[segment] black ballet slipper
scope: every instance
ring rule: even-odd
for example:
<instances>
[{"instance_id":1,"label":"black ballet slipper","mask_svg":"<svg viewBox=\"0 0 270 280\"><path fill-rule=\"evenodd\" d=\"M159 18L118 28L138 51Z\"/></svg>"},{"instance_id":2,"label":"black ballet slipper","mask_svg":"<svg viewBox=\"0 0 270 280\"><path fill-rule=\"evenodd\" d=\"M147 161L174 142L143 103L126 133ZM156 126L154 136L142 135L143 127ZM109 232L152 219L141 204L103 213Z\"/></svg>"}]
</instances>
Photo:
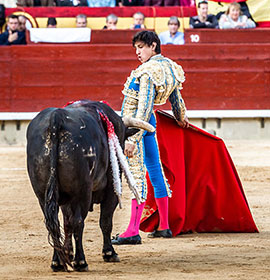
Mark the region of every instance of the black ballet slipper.
<instances>
[{"instance_id":1,"label":"black ballet slipper","mask_svg":"<svg viewBox=\"0 0 270 280\"><path fill-rule=\"evenodd\" d=\"M133 245L142 244L140 235L137 235L129 237L121 237L118 235L116 235L116 236L112 238L111 243L112 241L112 245Z\"/></svg>"},{"instance_id":2,"label":"black ballet slipper","mask_svg":"<svg viewBox=\"0 0 270 280\"><path fill-rule=\"evenodd\" d=\"M166 229L164 230L156 230L149 234L148 235L149 238L161 238L159 237L166 238L172 238L172 233L170 229Z\"/></svg>"}]
</instances>

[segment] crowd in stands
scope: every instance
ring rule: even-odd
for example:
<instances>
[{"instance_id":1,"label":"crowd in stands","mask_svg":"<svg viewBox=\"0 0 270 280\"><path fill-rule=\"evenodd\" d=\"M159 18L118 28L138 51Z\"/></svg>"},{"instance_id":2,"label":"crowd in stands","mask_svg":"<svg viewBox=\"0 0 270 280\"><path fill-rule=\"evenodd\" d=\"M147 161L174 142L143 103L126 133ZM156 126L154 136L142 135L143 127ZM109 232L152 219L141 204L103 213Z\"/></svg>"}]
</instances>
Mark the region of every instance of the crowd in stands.
<instances>
[{"instance_id":1,"label":"crowd in stands","mask_svg":"<svg viewBox=\"0 0 270 280\"><path fill-rule=\"evenodd\" d=\"M216 16L208 13L208 1L200 1L198 4L198 10L197 8L198 15L190 18L190 28L209 28L232 29L253 28L257 27L256 26L255 22L246 15L244 15L241 9L241 5L236 2L232 2L228 7L227 11L223 14Z\"/></svg>"},{"instance_id":2,"label":"crowd in stands","mask_svg":"<svg viewBox=\"0 0 270 280\"><path fill-rule=\"evenodd\" d=\"M26 44L25 31L26 30L22 30L23 26L24 25L19 25L19 20L18 16L11 14L12 15L8 16L7 25L8 29L0 35L0 45L19 45Z\"/></svg>"},{"instance_id":3,"label":"crowd in stands","mask_svg":"<svg viewBox=\"0 0 270 280\"><path fill-rule=\"evenodd\" d=\"M254 28L256 27L255 22L241 11L241 5L236 2L229 4L226 12L222 14L216 15L208 14L208 2L204 0L198 2L197 10L198 15L190 18L189 25L190 28L210 28L231 29ZM142 4L142 2L147 3L150 5L164 4L166 1L135 1L131 0L129 1L101 0L97 1L93 0L59 0L55 1L51 0L41 0L37 1L33 0L17 0L17 5L30 5L34 6L38 4L46 6L55 4L60 5L69 4L74 6L77 5L86 5L94 7L101 5L109 6L134 4L132 5ZM0 34L0 45L25 44L25 31L27 27L27 19L23 16L10 15L7 20L6 31ZM184 38L184 33L179 31L180 25L179 19L175 16L171 16L168 22L168 30L159 34L159 37L162 45L169 44L181 45L185 43ZM138 11L133 16L133 23L130 27L130 29L147 29L144 23L145 17L143 13ZM114 14L109 14L106 19L106 23L103 29L116 30L117 28L118 17ZM80 28L87 27L87 16L83 14L76 15L76 27ZM48 28L53 28L57 27L57 22L55 18L48 18L47 25ZM166 2L172 4L177 1L168 1Z\"/></svg>"}]
</instances>

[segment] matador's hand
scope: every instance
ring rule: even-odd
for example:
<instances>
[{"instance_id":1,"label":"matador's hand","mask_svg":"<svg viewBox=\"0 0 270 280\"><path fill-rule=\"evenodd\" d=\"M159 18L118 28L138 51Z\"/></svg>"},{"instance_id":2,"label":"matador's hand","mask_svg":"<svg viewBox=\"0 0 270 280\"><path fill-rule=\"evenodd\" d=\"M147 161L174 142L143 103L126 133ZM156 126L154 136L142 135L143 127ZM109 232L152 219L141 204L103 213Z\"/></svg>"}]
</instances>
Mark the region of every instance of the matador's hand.
<instances>
[{"instance_id":1,"label":"matador's hand","mask_svg":"<svg viewBox=\"0 0 270 280\"><path fill-rule=\"evenodd\" d=\"M125 144L124 154L128 157L131 158L133 157L133 155L135 148L135 144L131 142L126 141Z\"/></svg>"},{"instance_id":2,"label":"matador's hand","mask_svg":"<svg viewBox=\"0 0 270 280\"><path fill-rule=\"evenodd\" d=\"M189 121L187 116L186 115L182 121L180 121L176 120L178 125L183 128L188 128L189 126Z\"/></svg>"}]
</instances>

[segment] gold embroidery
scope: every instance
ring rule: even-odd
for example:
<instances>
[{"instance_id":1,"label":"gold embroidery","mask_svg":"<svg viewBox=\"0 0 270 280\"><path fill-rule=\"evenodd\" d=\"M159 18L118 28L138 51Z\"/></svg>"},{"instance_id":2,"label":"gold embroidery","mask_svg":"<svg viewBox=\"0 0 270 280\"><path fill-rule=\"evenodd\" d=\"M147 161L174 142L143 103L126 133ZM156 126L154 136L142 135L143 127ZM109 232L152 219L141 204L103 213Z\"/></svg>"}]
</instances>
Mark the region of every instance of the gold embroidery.
<instances>
[{"instance_id":1,"label":"gold embroidery","mask_svg":"<svg viewBox=\"0 0 270 280\"><path fill-rule=\"evenodd\" d=\"M156 55L147 62L138 67L136 70L132 71L125 84L122 92L125 96L122 108L122 116L131 116L148 122L153 111L153 105L163 105L169 97L172 107L173 113L177 120L183 120L186 112L185 105L180 92L182 88L182 84L185 80L183 68L173 61L160 55ZM145 177L145 171L142 138L144 131L141 130L127 140L131 141L136 144L136 147L134 157L128 159L129 165L137 185L141 192L141 198L145 201L147 193L147 183ZM171 196L171 192L167 180L165 183L168 196ZM166 181L164 172L162 171L163 177Z\"/></svg>"},{"instance_id":2,"label":"gold embroidery","mask_svg":"<svg viewBox=\"0 0 270 280\"><path fill-rule=\"evenodd\" d=\"M142 215L141 220L145 220L147 219L152 215L154 214L157 209L152 208L151 209L149 205L145 205Z\"/></svg>"},{"instance_id":3,"label":"gold embroidery","mask_svg":"<svg viewBox=\"0 0 270 280\"><path fill-rule=\"evenodd\" d=\"M182 84L185 80L184 72L181 66L171 60L160 55L152 57L148 62L141 64L137 69L132 71L126 82L124 86L123 94L134 98L139 100L139 92L131 88L132 81L140 85L140 91L142 86L140 82L141 78L145 75L150 78L155 88L156 94L154 102L155 105L161 105L165 104L172 91L176 88L182 89Z\"/></svg>"},{"instance_id":4,"label":"gold embroidery","mask_svg":"<svg viewBox=\"0 0 270 280\"><path fill-rule=\"evenodd\" d=\"M163 66L162 68L162 64L157 61L153 59L150 59L148 62L144 63L137 68L136 70L132 71L131 75L139 79L143 74L147 74L152 80L155 85L156 86L160 86L164 84L165 84L165 72Z\"/></svg>"}]
</instances>

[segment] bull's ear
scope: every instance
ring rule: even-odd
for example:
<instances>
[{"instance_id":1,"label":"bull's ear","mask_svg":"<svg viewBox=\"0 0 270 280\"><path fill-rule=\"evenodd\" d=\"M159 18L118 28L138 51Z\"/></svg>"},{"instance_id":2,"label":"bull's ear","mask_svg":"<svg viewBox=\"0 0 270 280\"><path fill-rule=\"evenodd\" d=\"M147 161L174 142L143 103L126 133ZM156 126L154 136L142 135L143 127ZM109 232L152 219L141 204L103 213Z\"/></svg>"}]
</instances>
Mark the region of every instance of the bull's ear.
<instances>
[{"instance_id":1,"label":"bull's ear","mask_svg":"<svg viewBox=\"0 0 270 280\"><path fill-rule=\"evenodd\" d=\"M139 133L139 129L135 128L127 128L126 131L125 135L125 139L126 139L131 136L137 133L138 131Z\"/></svg>"}]
</instances>

